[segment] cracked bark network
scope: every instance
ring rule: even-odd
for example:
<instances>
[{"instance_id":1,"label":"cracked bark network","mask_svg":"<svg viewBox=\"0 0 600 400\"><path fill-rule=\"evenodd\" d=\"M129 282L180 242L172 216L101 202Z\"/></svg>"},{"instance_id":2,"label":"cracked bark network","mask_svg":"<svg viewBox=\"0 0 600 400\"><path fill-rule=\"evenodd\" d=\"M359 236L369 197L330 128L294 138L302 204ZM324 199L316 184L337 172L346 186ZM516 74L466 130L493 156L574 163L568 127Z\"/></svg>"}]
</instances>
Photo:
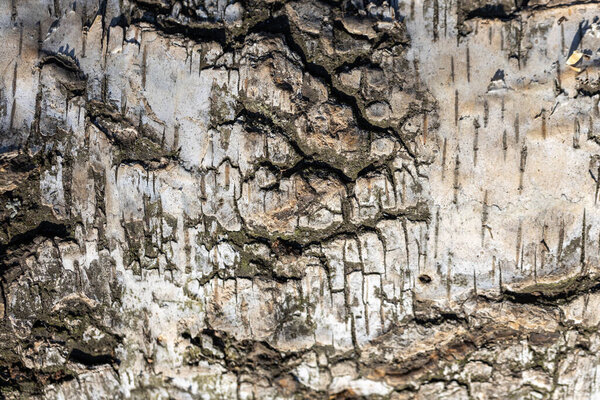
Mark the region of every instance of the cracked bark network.
<instances>
[{"instance_id":1,"label":"cracked bark network","mask_svg":"<svg viewBox=\"0 0 600 400\"><path fill-rule=\"evenodd\" d=\"M583 399L599 397L600 299L600 110L600 12L596 1L540 0L396 0L388 1L334 0L1 0L0 9L0 397L68 399L281 399L304 398L476 399Z\"/></svg>"}]
</instances>

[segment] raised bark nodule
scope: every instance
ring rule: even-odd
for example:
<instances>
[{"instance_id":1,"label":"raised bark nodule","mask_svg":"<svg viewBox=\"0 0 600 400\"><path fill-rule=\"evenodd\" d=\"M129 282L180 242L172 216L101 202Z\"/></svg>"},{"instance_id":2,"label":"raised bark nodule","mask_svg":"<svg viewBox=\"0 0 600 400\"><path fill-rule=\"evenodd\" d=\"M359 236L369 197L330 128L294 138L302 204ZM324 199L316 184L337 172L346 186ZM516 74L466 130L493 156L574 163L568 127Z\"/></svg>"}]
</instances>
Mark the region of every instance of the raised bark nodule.
<instances>
[{"instance_id":1,"label":"raised bark nodule","mask_svg":"<svg viewBox=\"0 0 600 400\"><path fill-rule=\"evenodd\" d=\"M600 18L597 1L370 0L2 0L0 12L0 398L93 399L296 399L300 398L469 399L583 399L599 397L600 249Z\"/></svg>"}]
</instances>

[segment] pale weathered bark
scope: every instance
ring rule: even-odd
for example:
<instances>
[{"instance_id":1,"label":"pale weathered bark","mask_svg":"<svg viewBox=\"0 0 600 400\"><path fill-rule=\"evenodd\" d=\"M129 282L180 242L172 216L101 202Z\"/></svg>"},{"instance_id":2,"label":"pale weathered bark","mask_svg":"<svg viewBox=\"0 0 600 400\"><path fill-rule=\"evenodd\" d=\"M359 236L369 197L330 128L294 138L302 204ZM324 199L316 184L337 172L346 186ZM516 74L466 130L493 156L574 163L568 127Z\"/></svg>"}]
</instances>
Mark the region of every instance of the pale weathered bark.
<instances>
[{"instance_id":1,"label":"pale weathered bark","mask_svg":"<svg viewBox=\"0 0 600 400\"><path fill-rule=\"evenodd\" d=\"M540 0L413 0L388 2L296 0L1 0L0 5L0 299L0 396L54 398L266 399L309 398L474 399L509 398L587 399L599 397L600 249L599 189L600 185L600 28L596 1Z\"/></svg>"}]
</instances>

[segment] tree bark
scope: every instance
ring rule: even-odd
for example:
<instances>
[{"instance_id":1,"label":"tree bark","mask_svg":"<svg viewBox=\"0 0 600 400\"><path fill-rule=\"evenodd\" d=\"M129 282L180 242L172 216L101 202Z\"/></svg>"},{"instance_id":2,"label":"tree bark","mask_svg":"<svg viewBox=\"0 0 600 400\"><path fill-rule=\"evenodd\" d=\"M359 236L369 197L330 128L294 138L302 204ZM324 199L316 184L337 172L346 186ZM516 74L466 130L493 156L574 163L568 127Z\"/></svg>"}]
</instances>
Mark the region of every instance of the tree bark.
<instances>
[{"instance_id":1,"label":"tree bark","mask_svg":"<svg viewBox=\"0 0 600 400\"><path fill-rule=\"evenodd\" d=\"M274 0L7 0L0 3L0 276L0 397L70 399L199 399L385 398L394 399L583 399L599 397L600 218L598 202L600 183L600 32L596 1L540 0L521 1L443 0L364 1Z\"/></svg>"}]
</instances>

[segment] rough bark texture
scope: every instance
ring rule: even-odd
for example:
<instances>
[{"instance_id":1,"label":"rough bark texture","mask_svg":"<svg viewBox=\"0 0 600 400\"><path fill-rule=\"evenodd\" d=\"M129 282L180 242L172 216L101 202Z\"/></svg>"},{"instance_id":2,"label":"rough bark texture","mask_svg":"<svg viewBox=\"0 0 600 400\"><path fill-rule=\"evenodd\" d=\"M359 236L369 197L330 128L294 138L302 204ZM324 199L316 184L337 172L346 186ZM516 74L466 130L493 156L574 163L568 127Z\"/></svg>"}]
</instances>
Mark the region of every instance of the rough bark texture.
<instances>
[{"instance_id":1,"label":"rough bark texture","mask_svg":"<svg viewBox=\"0 0 600 400\"><path fill-rule=\"evenodd\" d=\"M388 398L393 399L585 399L600 396L600 335L600 218L598 201L600 185L600 30L596 1L530 0L416 0L388 2L296 0L1 0L0 11L0 397L182 399Z\"/></svg>"}]
</instances>

